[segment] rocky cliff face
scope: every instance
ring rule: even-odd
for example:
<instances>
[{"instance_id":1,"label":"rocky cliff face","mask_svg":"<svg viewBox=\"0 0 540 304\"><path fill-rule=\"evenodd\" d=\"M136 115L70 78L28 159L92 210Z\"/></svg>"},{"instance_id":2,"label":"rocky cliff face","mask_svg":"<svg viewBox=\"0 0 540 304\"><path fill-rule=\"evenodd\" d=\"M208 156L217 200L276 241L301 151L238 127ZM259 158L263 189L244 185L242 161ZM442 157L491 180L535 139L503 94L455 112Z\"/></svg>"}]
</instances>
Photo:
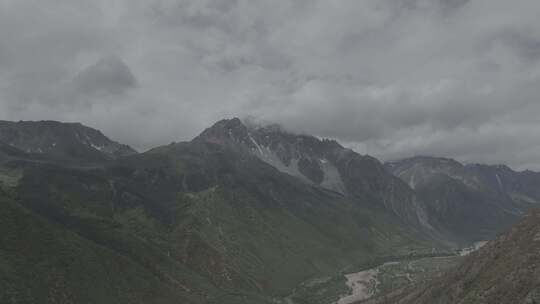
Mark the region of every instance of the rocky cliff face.
<instances>
[{"instance_id":1,"label":"rocky cliff face","mask_svg":"<svg viewBox=\"0 0 540 304\"><path fill-rule=\"evenodd\" d=\"M299 178L305 181L342 194L346 194L345 186L337 167L335 166L336 154L346 150L335 141L320 140L312 136L292 134L283 130L278 126L249 127L236 118L229 120L222 120L203 132L197 139L215 143L228 143L243 148L280 171Z\"/></svg>"},{"instance_id":2,"label":"rocky cliff face","mask_svg":"<svg viewBox=\"0 0 540 304\"><path fill-rule=\"evenodd\" d=\"M334 140L320 139L313 136L290 133L275 125L267 126L250 126L245 124L238 118L219 121L213 126L207 129L193 141L200 142L207 142L220 145L228 145L255 156L259 159L282 172L298 178L307 183L369 204L379 204L405 221L413 224L422 229L435 233L435 229L428 215L424 204L407 185L387 171L382 163L373 157L361 155L342 146Z\"/></svg>"}]
</instances>

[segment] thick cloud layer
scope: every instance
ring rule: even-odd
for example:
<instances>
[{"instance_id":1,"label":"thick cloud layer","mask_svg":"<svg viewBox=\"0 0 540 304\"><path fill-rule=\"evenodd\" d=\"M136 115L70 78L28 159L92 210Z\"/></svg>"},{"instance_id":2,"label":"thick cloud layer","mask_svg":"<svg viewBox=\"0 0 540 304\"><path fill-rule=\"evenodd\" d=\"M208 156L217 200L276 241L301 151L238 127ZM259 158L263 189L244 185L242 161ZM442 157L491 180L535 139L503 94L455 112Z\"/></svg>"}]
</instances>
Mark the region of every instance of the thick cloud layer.
<instances>
[{"instance_id":1,"label":"thick cloud layer","mask_svg":"<svg viewBox=\"0 0 540 304\"><path fill-rule=\"evenodd\" d=\"M82 122L102 130L113 138L143 149L173 141L187 140L218 119L235 116L280 123L291 130L336 138L360 151L388 160L420 154L453 157L466 162L506 163L518 169L540 169L540 2L533 0L365 0L326 1L298 0L259 1L255 0L24 0L0 0L0 118L13 120L26 119L52 119Z\"/></svg>"}]
</instances>

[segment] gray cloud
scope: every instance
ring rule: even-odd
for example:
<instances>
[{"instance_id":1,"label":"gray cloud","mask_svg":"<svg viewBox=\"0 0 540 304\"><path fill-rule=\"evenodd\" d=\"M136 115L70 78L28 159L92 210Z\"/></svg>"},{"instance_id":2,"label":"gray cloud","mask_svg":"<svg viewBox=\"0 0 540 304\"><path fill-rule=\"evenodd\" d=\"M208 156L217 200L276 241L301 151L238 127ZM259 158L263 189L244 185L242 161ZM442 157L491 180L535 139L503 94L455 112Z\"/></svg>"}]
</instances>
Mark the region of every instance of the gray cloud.
<instances>
[{"instance_id":1,"label":"gray cloud","mask_svg":"<svg viewBox=\"0 0 540 304\"><path fill-rule=\"evenodd\" d=\"M116 56L107 56L100 59L94 64L86 68L75 76L71 84L72 88L77 94L84 95L90 98L105 95L115 95L124 93L127 90L136 87L136 79L127 65Z\"/></svg>"},{"instance_id":2,"label":"gray cloud","mask_svg":"<svg viewBox=\"0 0 540 304\"><path fill-rule=\"evenodd\" d=\"M25 1L0 0L0 119L51 119L79 121L101 129L112 137L141 149L193 137L205 127L223 117L238 116L279 123L292 130L337 138L361 152L388 159L424 154L454 157L467 162L507 163L516 168L540 169L540 125L537 118L540 114L540 22L537 17L540 2L532 0L367 0L324 1L290 0L275 1L211 0Z\"/></svg>"}]
</instances>

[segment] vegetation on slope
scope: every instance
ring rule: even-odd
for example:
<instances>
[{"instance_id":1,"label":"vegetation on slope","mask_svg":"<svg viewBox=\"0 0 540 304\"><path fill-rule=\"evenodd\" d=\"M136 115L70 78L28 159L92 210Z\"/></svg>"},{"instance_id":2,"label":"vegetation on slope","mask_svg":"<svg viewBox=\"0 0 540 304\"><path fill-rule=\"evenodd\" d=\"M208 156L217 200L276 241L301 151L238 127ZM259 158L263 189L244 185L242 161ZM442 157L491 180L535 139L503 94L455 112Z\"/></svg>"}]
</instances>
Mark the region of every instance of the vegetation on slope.
<instances>
[{"instance_id":1,"label":"vegetation on slope","mask_svg":"<svg viewBox=\"0 0 540 304\"><path fill-rule=\"evenodd\" d=\"M430 250L433 243L373 202L352 200L307 184L280 172L255 158L233 152L224 147L206 144L178 144L120 160L103 166L87 167L68 167L40 162L16 160L3 166L22 173L17 182L5 187L12 194L3 196L3 211L9 220L3 221L4 240L0 247L6 256L2 277L11 283L2 296L24 303L24 297L46 299L50 303L73 303L95 302L136 303L133 298L143 303L242 303L265 303L288 295L295 286L312 277L336 274L341 270L367 261L377 256L390 254L390 247L405 254L412 251ZM58 297L45 293L55 288L59 291ZM10 243L19 238L18 245Z\"/></svg>"},{"instance_id":2,"label":"vegetation on slope","mask_svg":"<svg viewBox=\"0 0 540 304\"><path fill-rule=\"evenodd\" d=\"M469 255L459 267L430 282L405 291L399 291L369 303L426 304L480 304L484 303L503 304L531 304L540 302L540 210L535 210L523 218L520 223L501 236Z\"/></svg>"}]
</instances>

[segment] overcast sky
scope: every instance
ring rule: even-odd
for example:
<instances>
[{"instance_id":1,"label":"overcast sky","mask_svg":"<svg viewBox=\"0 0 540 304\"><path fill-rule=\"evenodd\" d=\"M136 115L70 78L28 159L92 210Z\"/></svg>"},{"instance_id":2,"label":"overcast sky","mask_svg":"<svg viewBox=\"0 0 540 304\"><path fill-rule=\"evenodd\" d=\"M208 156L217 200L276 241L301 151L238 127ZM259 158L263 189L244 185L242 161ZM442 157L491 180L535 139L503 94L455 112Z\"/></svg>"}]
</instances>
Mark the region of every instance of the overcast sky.
<instances>
[{"instance_id":1,"label":"overcast sky","mask_svg":"<svg viewBox=\"0 0 540 304\"><path fill-rule=\"evenodd\" d=\"M81 122L101 130L112 138L142 150L170 142L190 139L216 120L236 116L280 123L292 130L337 139L361 153L368 153L384 160L421 154L453 157L466 162L505 163L519 169L540 169L540 11L539 0L265 0L0 0L0 118L9 120L46 119Z\"/></svg>"}]
</instances>

